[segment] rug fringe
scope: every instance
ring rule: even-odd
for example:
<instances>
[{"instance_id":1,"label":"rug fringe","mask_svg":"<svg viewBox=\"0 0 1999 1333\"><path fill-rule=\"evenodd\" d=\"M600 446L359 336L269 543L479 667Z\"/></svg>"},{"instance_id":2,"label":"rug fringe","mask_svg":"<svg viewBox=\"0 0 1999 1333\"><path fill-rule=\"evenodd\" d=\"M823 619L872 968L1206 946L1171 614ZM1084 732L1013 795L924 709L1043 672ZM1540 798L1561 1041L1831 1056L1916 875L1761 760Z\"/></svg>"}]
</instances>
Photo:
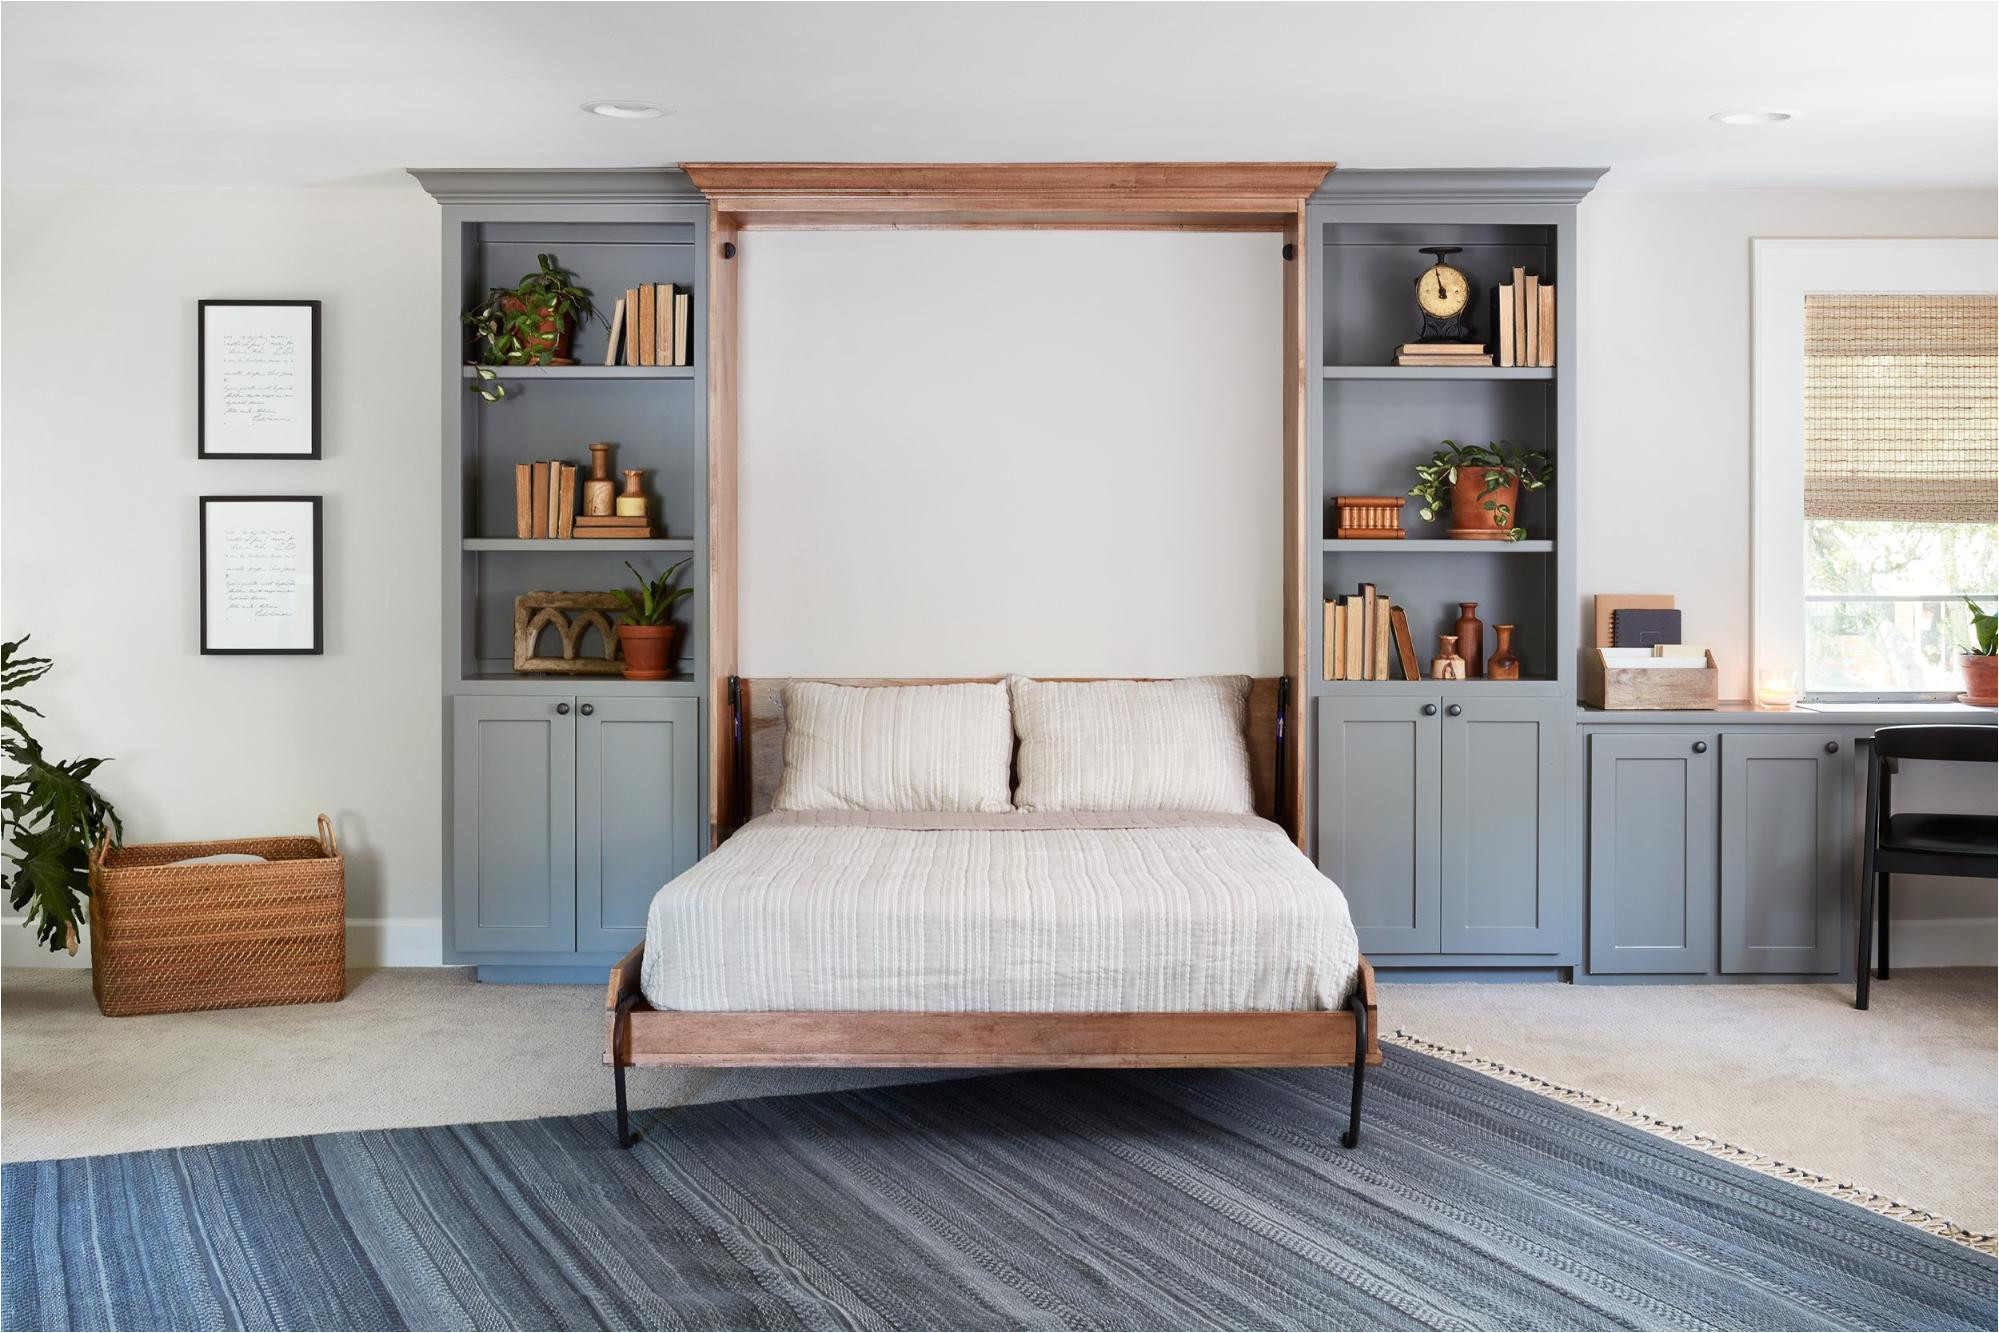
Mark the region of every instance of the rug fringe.
<instances>
[{"instance_id":1,"label":"rug fringe","mask_svg":"<svg viewBox=\"0 0 1999 1333\"><path fill-rule=\"evenodd\" d=\"M1512 1067L1472 1055L1469 1051L1443 1046L1398 1029L1379 1038L1383 1043L1402 1046L1476 1071L1509 1084L1634 1127L1704 1153L1863 1207L1870 1211L1987 1254L1999 1253L1999 1243L1994 1236L1960 1227L1934 1213L1817 1172L1784 1163L1686 1126L1581 1090L1561 1085Z\"/></svg>"}]
</instances>

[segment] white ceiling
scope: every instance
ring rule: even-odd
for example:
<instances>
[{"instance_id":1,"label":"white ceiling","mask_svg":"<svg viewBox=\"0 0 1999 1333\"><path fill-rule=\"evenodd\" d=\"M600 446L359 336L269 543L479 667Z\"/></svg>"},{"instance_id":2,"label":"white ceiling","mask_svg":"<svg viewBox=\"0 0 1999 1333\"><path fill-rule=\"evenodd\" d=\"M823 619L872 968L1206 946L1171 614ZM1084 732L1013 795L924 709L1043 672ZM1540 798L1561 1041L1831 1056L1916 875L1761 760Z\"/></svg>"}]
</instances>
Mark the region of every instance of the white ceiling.
<instances>
[{"instance_id":1,"label":"white ceiling","mask_svg":"<svg viewBox=\"0 0 1999 1333\"><path fill-rule=\"evenodd\" d=\"M0 178L9 184L326 185L394 181L403 166L637 166L701 160L849 160L1334 159L1347 166L1611 166L1604 189L1994 185L1996 6L1989 3L1808 3L1353 3L1313 4L7 3L0 11ZM619 123L579 112L593 98L645 98L677 109L664 120ZM1800 119L1766 129L1718 126L1709 114L1746 105L1798 108Z\"/></svg>"}]
</instances>

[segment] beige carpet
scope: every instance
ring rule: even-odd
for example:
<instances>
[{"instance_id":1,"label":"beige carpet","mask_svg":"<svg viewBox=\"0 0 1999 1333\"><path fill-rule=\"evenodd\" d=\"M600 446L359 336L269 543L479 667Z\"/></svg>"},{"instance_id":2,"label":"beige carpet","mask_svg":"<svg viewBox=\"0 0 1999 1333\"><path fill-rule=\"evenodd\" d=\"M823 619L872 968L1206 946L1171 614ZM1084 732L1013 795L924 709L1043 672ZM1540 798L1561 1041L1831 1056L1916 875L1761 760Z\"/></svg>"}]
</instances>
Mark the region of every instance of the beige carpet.
<instances>
[{"instance_id":1,"label":"beige carpet","mask_svg":"<svg viewBox=\"0 0 1999 1333\"><path fill-rule=\"evenodd\" d=\"M1829 986L1576 987L1555 985L1386 983L1381 1003L1386 1026L1676 1120L1764 1154L1902 1199L1984 1232L1995 1229L1995 1144L1999 1142L1993 970L1910 971L1877 988L1870 1013L1851 1010L1849 989ZM516 1118L606 1110L611 1104L610 1076L601 1064L602 988L481 986L455 969L357 972L347 1001L333 1005L107 1020L96 1014L85 973L15 970L0 978L0 1156L9 1161L346 1129ZM944 1076L863 1071L635 1071L630 1077L634 1105L649 1106Z\"/></svg>"}]
</instances>

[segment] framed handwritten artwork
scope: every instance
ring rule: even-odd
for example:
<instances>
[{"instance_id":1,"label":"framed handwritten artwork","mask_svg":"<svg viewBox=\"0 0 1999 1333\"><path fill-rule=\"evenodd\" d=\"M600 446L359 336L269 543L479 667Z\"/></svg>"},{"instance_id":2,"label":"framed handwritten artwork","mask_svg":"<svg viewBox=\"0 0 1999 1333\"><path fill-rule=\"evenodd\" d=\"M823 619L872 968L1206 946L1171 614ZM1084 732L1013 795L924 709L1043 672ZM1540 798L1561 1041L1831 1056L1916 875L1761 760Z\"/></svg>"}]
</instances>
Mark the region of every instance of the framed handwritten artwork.
<instances>
[{"instance_id":1,"label":"framed handwritten artwork","mask_svg":"<svg viewBox=\"0 0 1999 1333\"><path fill-rule=\"evenodd\" d=\"M200 498L200 651L205 654L318 654L322 652L322 496L205 496Z\"/></svg>"},{"instance_id":2,"label":"framed handwritten artwork","mask_svg":"<svg viewBox=\"0 0 1999 1333\"><path fill-rule=\"evenodd\" d=\"M313 300L202 300L198 302L198 458L317 459L321 458L319 344L320 302Z\"/></svg>"}]
</instances>

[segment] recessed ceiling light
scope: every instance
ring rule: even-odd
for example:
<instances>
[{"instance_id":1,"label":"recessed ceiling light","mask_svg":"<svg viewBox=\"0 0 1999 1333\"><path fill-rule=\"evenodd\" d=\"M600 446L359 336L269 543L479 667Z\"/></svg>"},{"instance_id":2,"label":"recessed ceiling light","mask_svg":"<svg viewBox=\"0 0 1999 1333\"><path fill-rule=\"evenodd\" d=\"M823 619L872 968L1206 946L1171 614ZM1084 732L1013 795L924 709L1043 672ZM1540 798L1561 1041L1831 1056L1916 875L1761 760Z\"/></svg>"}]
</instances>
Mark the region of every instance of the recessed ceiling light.
<instances>
[{"instance_id":1,"label":"recessed ceiling light","mask_svg":"<svg viewBox=\"0 0 1999 1333\"><path fill-rule=\"evenodd\" d=\"M1762 108L1753 108L1726 111L1713 114L1710 119L1721 124L1749 126L1775 124L1793 119L1797 113L1786 110Z\"/></svg>"},{"instance_id":2,"label":"recessed ceiling light","mask_svg":"<svg viewBox=\"0 0 1999 1333\"><path fill-rule=\"evenodd\" d=\"M651 103L629 100L598 100L584 103L581 109L593 114L610 118L635 120L659 118L669 114L666 109Z\"/></svg>"}]
</instances>

